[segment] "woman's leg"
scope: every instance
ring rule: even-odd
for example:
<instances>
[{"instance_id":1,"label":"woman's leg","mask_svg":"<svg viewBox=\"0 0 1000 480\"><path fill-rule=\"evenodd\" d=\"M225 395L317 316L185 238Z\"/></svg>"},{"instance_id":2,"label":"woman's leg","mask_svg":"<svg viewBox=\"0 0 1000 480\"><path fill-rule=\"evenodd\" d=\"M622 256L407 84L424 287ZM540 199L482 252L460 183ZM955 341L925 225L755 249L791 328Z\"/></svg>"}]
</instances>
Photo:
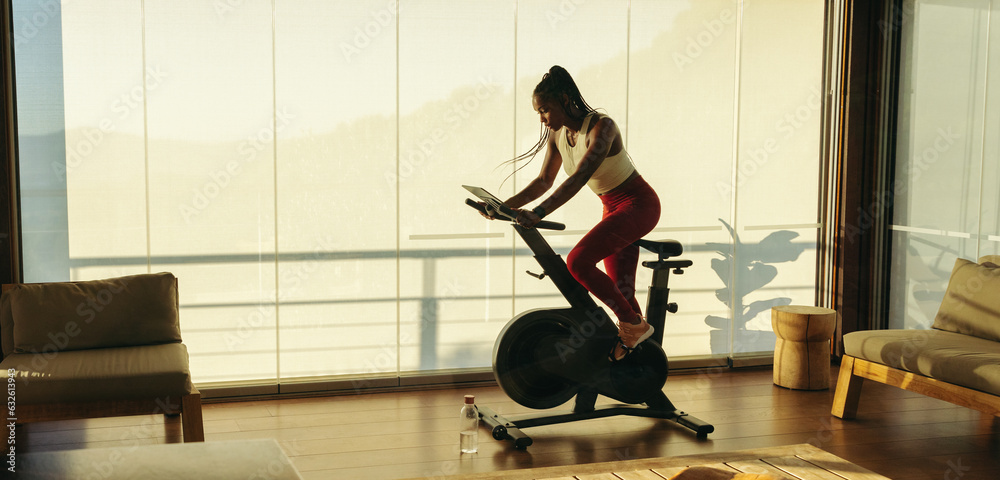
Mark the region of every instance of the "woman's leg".
<instances>
[{"instance_id":1,"label":"woman's leg","mask_svg":"<svg viewBox=\"0 0 1000 480\"><path fill-rule=\"evenodd\" d=\"M614 254L604 259L605 272L615 283L618 289L637 315L642 315L642 309L636 298L636 276L640 250L638 246L630 244L626 246Z\"/></svg>"},{"instance_id":2,"label":"woman's leg","mask_svg":"<svg viewBox=\"0 0 1000 480\"><path fill-rule=\"evenodd\" d=\"M597 267L597 264L606 258L613 256L639 238L626 235L633 224L624 215L607 215L571 250L566 260L569 271L585 288L611 309L620 322L634 322L639 313L624 295L615 280Z\"/></svg>"},{"instance_id":3,"label":"woman's leg","mask_svg":"<svg viewBox=\"0 0 1000 480\"><path fill-rule=\"evenodd\" d=\"M654 228L659 219L660 209L658 196L640 176L631 182L626 190L601 197L604 207L604 217L578 244L567 257L567 264L570 271L579 282L612 310L620 322L635 323L642 312L635 298L634 287L639 250L631 244ZM608 273L602 272L596 265L603 260Z\"/></svg>"}]
</instances>

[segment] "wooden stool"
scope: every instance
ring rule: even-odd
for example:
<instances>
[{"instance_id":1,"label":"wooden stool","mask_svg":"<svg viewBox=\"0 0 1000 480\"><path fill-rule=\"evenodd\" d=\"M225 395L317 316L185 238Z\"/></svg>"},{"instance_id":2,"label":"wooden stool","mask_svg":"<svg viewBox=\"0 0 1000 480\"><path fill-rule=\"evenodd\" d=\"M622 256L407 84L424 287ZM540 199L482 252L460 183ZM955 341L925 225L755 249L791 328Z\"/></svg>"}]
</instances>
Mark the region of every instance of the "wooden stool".
<instances>
[{"instance_id":1,"label":"wooden stool","mask_svg":"<svg viewBox=\"0 0 1000 480\"><path fill-rule=\"evenodd\" d=\"M830 342L837 323L836 311L828 308L789 305L772 308L772 328L777 338L774 353L773 380L774 384L791 389L810 390L819 390L828 389L830 385Z\"/></svg>"}]
</instances>

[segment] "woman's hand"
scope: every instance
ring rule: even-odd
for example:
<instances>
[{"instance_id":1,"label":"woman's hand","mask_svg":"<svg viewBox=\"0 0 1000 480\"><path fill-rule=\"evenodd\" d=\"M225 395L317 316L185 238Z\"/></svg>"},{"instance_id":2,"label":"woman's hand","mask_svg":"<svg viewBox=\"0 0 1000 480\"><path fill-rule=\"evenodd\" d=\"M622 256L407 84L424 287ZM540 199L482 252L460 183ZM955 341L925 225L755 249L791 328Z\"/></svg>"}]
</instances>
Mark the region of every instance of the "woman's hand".
<instances>
[{"instance_id":1,"label":"woman's hand","mask_svg":"<svg viewBox=\"0 0 1000 480\"><path fill-rule=\"evenodd\" d=\"M540 222L541 218L531 210L527 210L519 209L517 212L516 223L520 226L524 228L532 228Z\"/></svg>"},{"instance_id":2,"label":"woman's hand","mask_svg":"<svg viewBox=\"0 0 1000 480\"><path fill-rule=\"evenodd\" d=\"M498 213L495 209L485 202L480 201L478 203L482 208L481 212L480 210L481 215L488 219L492 220L496 219L497 213Z\"/></svg>"}]
</instances>

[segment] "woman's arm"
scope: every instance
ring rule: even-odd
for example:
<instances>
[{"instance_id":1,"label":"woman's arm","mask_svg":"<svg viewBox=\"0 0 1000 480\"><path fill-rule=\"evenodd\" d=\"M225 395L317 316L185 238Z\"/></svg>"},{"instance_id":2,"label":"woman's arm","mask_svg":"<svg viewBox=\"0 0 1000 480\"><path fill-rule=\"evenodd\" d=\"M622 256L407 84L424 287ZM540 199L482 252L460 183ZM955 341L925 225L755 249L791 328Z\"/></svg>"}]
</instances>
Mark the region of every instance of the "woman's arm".
<instances>
[{"instance_id":1,"label":"woman's arm","mask_svg":"<svg viewBox=\"0 0 1000 480\"><path fill-rule=\"evenodd\" d=\"M577 166L576 171L572 174L555 190L551 196L539 204L546 214L550 213L564 204L584 187L611 151L614 145L619 152L622 147L618 128L612 119L608 117L601 116L591 130L587 133L585 138L589 145L584 156Z\"/></svg>"},{"instance_id":2,"label":"woman's arm","mask_svg":"<svg viewBox=\"0 0 1000 480\"><path fill-rule=\"evenodd\" d=\"M522 190L504 202L510 207L517 209L535 200L540 197L551 188L562 165L562 159L554 140L555 132L550 131L548 137L546 152L539 175L534 179Z\"/></svg>"}]
</instances>

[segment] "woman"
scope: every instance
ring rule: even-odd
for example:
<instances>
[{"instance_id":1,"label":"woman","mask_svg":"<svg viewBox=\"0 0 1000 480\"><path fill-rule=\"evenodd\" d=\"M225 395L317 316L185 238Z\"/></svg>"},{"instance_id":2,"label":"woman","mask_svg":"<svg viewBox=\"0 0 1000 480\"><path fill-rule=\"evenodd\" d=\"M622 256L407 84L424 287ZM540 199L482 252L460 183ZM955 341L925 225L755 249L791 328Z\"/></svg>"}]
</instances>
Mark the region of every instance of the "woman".
<instances>
[{"instance_id":1,"label":"woman","mask_svg":"<svg viewBox=\"0 0 1000 480\"><path fill-rule=\"evenodd\" d=\"M541 138L533 150L513 160L533 157L545 147L546 151L540 174L523 189L505 202L518 211L516 222L524 227L533 227L544 217L563 205L586 185L598 195L604 207L602 220L569 252L566 261L570 272L586 288L613 311L619 322L619 339L609 357L617 361L623 358L640 343L652 335L653 329L642 316L641 308L635 297L635 281L639 250L632 243L651 231L659 221L660 203L655 192L636 170L625 150L619 129L611 118L597 112L585 102L575 82L566 70L554 65L536 87L532 98L533 106L544 126ZM519 208L545 195L553 185L560 166L570 176L556 188L553 193L531 210ZM607 273L601 271L596 265L602 259Z\"/></svg>"}]
</instances>

